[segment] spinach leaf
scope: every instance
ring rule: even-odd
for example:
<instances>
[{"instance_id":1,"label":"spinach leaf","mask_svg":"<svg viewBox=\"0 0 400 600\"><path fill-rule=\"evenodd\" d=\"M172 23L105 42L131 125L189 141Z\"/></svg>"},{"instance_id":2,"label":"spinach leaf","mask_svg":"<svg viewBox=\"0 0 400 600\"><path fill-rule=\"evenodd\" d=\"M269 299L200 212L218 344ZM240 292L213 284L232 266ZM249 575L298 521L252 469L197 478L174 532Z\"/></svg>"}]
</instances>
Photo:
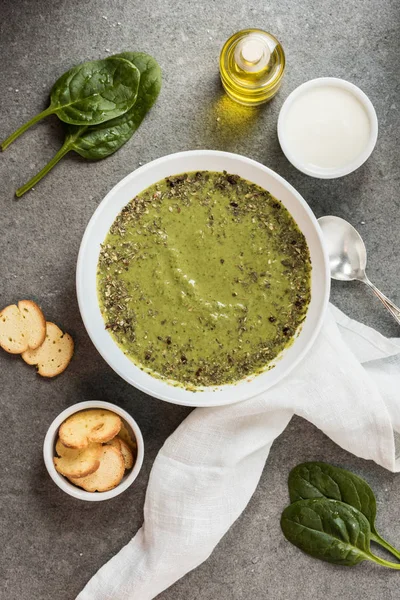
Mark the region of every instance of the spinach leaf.
<instances>
[{"instance_id":1,"label":"spinach leaf","mask_svg":"<svg viewBox=\"0 0 400 600\"><path fill-rule=\"evenodd\" d=\"M116 151L129 140L140 125L145 116L156 100L161 88L161 70L156 60L147 54L138 52L125 52L109 59L122 58L127 60L136 66L140 73L140 83L137 98L133 107L123 115L96 127L90 127L80 134L74 143L72 149L85 158L96 160L104 158ZM68 132L73 133L74 128L70 127Z\"/></svg>"},{"instance_id":2,"label":"spinach leaf","mask_svg":"<svg viewBox=\"0 0 400 600\"><path fill-rule=\"evenodd\" d=\"M375 523L376 515L376 501L374 493L365 480L346 470L321 462L311 462L298 465L290 472L288 481L290 500L294 502L303 499L322 497L341 501L359 510L367 519L370 525L371 533L371 539L393 554L396 558L400 559L400 552L380 536L376 529Z\"/></svg>"},{"instance_id":3,"label":"spinach leaf","mask_svg":"<svg viewBox=\"0 0 400 600\"><path fill-rule=\"evenodd\" d=\"M123 58L110 58L101 60L84 63L71 69L59 78L52 88L49 107L21 127L2 143L2 150L6 149L11 143L31 126L50 114L55 114L64 122L77 125L92 125L99 124L122 115L133 106L136 100L139 85L140 75L139 71L135 65Z\"/></svg>"},{"instance_id":4,"label":"spinach leaf","mask_svg":"<svg viewBox=\"0 0 400 600\"><path fill-rule=\"evenodd\" d=\"M26 184L17 190L16 195L20 197L42 179L57 163L67 153L72 150L87 159L96 160L105 158L113 153L127 142L140 125L148 111L157 99L161 86L161 71L157 62L150 56L144 53L127 52L120 56L129 56L129 60L136 66L140 74L140 80L137 99L133 107L121 116L96 126L88 127L67 126L67 135L62 147L51 161L36 175ZM115 57L111 57L105 60L110 60Z\"/></svg>"},{"instance_id":5,"label":"spinach leaf","mask_svg":"<svg viewBox=\"0 0 400 600\"><path fill-rule=\"evenodd\" d=\"M353 507L342 502L322 497L298 501L288 506L283 512L281 519L281 528L287 540L308 554L321 560L344 566L355 566L366 559L389 568L400 570L400 564L391 563L372 554L370 548L370 526L366 517L359 511Z\"/></svg>"}]
</instances>

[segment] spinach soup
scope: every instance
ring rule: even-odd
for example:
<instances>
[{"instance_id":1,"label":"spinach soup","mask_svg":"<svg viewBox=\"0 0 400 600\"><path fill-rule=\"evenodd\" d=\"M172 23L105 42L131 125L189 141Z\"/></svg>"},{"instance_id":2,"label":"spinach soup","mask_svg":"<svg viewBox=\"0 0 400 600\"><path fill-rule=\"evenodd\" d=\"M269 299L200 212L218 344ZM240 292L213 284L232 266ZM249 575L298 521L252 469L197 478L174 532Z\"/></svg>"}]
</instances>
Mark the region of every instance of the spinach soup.
<instances>
[{"instance_id":1,"label":"spinach soup","mask_svg":"<svg viewBox=\"0 0 400 600\"><path fill-rule=\"evenodd\" d=\"M146 189L126 205L115 220L101 248L98 266L98 297L106 328L124 352L136 365L152 374L189 389L231 383L272 367L274 360L291 342L305 317L310 299L310 254L305 238L287 209L266 190L236 175L201 170L167 178Z\"/></svg>"}]
</instances>

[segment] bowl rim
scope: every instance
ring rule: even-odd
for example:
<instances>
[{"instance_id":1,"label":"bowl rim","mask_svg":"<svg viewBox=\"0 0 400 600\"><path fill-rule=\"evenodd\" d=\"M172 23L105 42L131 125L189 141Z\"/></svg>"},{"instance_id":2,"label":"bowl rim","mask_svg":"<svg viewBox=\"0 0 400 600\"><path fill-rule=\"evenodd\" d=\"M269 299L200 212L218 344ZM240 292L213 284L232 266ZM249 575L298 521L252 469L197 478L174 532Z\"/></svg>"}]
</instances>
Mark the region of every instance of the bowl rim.
<instances>
[{"instance_id":1,"label":"bowl rim","mask_svg":"<svg viewBox=\"0 0 400 600\"><path fill-rule=\"evenodd\" d=\"M305 82L293 90L285 100L282 106L278 117L277 130L279 142L282 150L289 162L296 168L304 174L320 179L332 179L342 177L353 172L361 166L371 155L376 145L378 134L378 121L375 109L370 99L358 86L344 79L332 77L319 77ZM370 136L367 144L363 152L358 155L352 162L336 169L313 169L306 166L293 154L288 143L284 130L284 125L287 114L296 99L303 94L305 90L325 86L339 87L352 93L360 101L367 113L371 126Z\"/></svg>"},{"instance_id":2,"label":"bowl rim","mask_svg":"<svg viewBox=\"0 0 400 600\"><path fill-rule=\"evenodd\" d=\"M179 405L209 407L236 403L258 395L279 381L297 366L312 346L321 328L328 304L330 291L330 275L328 258L325 249L322 233L315 216L310 207L297 190L281 176L261 163L238 154L215 150L190 150L167 155L154 160L134 170L117 183L105 196L92 215L84 233L78 255L76 275L77 296L80 313L86 329L96 349L115 372L132 385L150 396ZM127 374L125 369L121 367L118 361L110 358L110 351L102 347L98 333L90 323L92 313L85 292L87 269L85 258L90 249L95 228L108 204L112 202L117 203L115 198L119 192L133 180L149 171L155 171L166 162L194 158L200 158L228 160L237 161L267 175L288 192L306 216L318 243L318 248L323 264L322 275L319 287L324 287L320 295L320 307L317 318L313 320L315 325L312 333L308 333L308 340L303 347L285 368L284 373L273 376L274 381L257 391L237 391L237 386L232 393L233 398L221 400L219 392L225 390L206 388L207 391L195 393L167 383L168 393L160 392L151 386L158 387L156 383L160 379L151 375L148 386ZM212 393L212 399L205 402L203 396L208 393ZM135 365L135 369L143 373L139 366ZM108 223L108 230L115 218ZM118 346L113 339L113 345ZM223 169L218 166L217 171ZM174 170L170 175L176 174ZM157 178L162 179L164 175ZM202 403L199 397L203 398Z\"/></svg>"},{"instance_id":3,"label":"bowl rim","mask_svg":"<svg viewBox=\"0 0 400 600\"><path fill-rule=\"evenodd\" d=\"M138 476L142 466L144 457L144 443L141 431L137 423L129 413L117 405L104 401L91 400L87 401L79 402L65 409L53 420L48 429L43 442L43 457L46 468L51 478L58 487L66 493L75 498L86 501L103 501L116 497L129 488ZM137 452L136 461L133 467L118 485L111 490L103 492L89 492L79 488L70 483L67 479L56 470L53 462L54 454L54 448L56 439L60 425L71 415L89 408L103 408L108 410L117 414L125 420L132 429L136 439L137 447Z\"/></svg>"}]
</instances>

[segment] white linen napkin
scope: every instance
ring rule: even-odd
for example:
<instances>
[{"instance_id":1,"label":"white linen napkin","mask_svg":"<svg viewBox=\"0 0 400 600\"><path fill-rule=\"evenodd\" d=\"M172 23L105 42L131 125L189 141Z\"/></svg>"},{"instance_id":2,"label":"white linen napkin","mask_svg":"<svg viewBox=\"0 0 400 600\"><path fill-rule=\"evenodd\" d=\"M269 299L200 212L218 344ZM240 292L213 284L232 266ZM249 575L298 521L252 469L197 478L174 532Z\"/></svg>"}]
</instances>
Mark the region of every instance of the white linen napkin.
<instances>
[{"instance_id":1,"label":"white linen napkin","mask_svg":"<svg viewBox=\"0 0 400 600\"><path fill-rule=\"evenodd\" d=\"M199 408L192 412L167 440L156 458L150 477L144 508L144 524L133 539L94 575L76 600L151 600L177 580L206 560L225 533L246 507L258 483L273 441L285 428L294 414L300 415L318 427L336 443L357 456L372 460L392 471L400 471L400 463L396 450L396 432L400 432L400 340L388 340L374 330L352 320L331 305L322 330L312 350L292 374L262 395L235 405L213 408Z\"/></svg>"}]
</instances>

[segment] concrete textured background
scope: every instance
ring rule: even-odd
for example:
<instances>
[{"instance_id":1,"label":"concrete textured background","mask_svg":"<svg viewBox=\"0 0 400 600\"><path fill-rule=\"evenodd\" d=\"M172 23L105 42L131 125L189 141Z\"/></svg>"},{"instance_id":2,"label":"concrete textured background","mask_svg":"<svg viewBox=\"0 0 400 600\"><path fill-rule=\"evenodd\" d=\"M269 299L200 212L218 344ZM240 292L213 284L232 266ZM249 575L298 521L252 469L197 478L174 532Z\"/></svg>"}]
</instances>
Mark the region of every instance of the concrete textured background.
<instances>
[{"instance_id":1,"label":"concrete textured background","mask_svg":"<svg viewBox=\"0 0 400 600\"><path fill-rule=\"evenodd\" d=\"M149 51L163 67L164 83L159 101L131 142L109 159L92 165L71 154L32 192L16 202L13 191L44 165L60 146L63 131L56 118L50 118L27 133L0 157L0 306L26 297L39 300L49 320L54 320L74 336L77 353L67 372L53 381L43 380L17 357L0 354L1 449L0 598L6 600L72 600L96 570L131 538L142 522L142 508L150 467L162 443L189 411L148 397L123 382L102 360L88 338L79 315L74 288L75 263L82 234L93 211L109 189L140 164L166 154L185 149L208 148L234 151L261 161L289 180L304 196L318 216L337 213L361 229L369 251L369 276L387 295L400 304L399 95L399 0L312 0L271 2L267 0L134 1L110 0L3 0L0 7L1 108L0 135L2 139L45 105L51 84L73 64L127 49ZM279 516L288 500L286 482L289 469L302 460L320 459L347 467L366 477L377 493L379 530L400 546L400 478L343 451L308 423L296 417L273 447L259 486L247 509L206 563L159 596L163 600L276 600L289 598L394 600L399 597L399 574L366 564L353 569L340 568L310 559L284 541L279 526ZM61 410L78 401L95 398L114 402L132 413L143 430L146 447L145 465L136 484L115 500L98 504L82 503L63 494L48 477L42 459L42 443L48 425ZM316 181L296 171L286 160L279 147L276 134L277 115L286 96L300 83L318 76L342 76L366 90L377 110L380 129L377 146L370 160L355 173L337 181ZM259 111L244 111L224 97L218 79L218 57L221 46L230 34L250 25L270 30L280 39L287 53L287 72L282 89L274 101ZM385 335L399 336L399 329L362 284L333 284L332 300L350 315L378 328Z\"/></svg>"}]
</instances>

